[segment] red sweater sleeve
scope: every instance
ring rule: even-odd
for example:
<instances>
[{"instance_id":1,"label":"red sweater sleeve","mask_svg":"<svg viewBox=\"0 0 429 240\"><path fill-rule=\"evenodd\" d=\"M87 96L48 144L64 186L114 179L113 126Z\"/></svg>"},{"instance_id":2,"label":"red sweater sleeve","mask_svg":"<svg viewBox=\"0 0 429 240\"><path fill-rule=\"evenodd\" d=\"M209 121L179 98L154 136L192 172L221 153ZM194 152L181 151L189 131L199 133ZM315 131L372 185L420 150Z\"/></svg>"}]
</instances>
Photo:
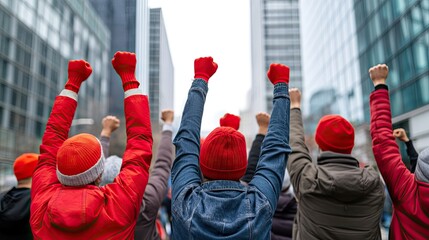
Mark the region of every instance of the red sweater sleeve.
<instances>
[{"instance_id":1,"label":"red sweater sleeve","mask_svg":"<svg viewBox=\"0 0 429 240\"><path fill-rule=\"evenodd\" d=\"M32 189L31 194L33 199L35 195L43 192L48 187L59 182L56 173L56 156L59 148L68 137L69 130L74 116L77 105L77 101L72 98L64 96L57 96L47 123L45 133L44 133L40 147L40 155L37 167L33 175L32 184Z\"/></svg>"},{"instance_id":2,"label":"red sweater sleeve","mask_svg":"<svg viewBox=\"0 0 429 240\"><path fill-rule=\"evenodd\" d=\"M152 135L150 119L149 105L147 96L139 94L125 98L124 102L124 106L126 121L127 143L123 159L122 167L119 175L115 178L114 183L106 185L106 191L113 193L117 197L116 201L123 206L129 206L128 203L133 205L133 210L130 209L134 219L137 218L145 189L148 181L148 172L152 157Z\"/></svg>"},{"instance_id":3,"label":"red sweater sleeve","mask_svg":"<svg viewBox=\"0 0 429 240\"><path fill-rule=\"evenodd\" d=\"M392 128L390 104L388 89L379 89L370 94L370 109L371 113L370 126L374 156L380 171L385 181L393 201L403 201L406 197L410 196L411 189L415 189L414 175L408 170L402 161L398 145L396 144Z\"/></svg>"}]
</instances>

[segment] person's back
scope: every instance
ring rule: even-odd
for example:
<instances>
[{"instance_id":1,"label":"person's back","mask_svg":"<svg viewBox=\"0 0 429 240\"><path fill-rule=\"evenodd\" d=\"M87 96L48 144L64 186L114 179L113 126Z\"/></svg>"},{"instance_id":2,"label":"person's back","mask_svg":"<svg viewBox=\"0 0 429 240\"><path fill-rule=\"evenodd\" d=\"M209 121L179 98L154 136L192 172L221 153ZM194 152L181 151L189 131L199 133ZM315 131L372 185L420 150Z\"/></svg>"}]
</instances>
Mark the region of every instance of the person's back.
<instances>
[{"instance_id":1,"label":"person's back","mask_svg":"<svg viewBox=\"0 0 429 240\"><path fill-rule=\"evenodd\" d=\"M41 153L39 162L33 177L31 212L30 222L34 236L38 239L131 239L134 235L134 229L144 191L148 180L148 171L151 159L152 149L152 139L149 112L148 99L137 90L139 84L134 76L136 58L134 54L123 52L117 52L112 60L112 64L122 80L125 98L124 103L127 131L127 145L123 158L123 162L121 171L114 182L103 187L99 187L104 166L104 158L101 143L95 136L88 134L79 134L67 139L68 134L77 105L77 96L81 83L86 80L92 71L90 65L82 60L69 62L69 78L64 89L56 99L50 115L40 148Z\"/></svg>"},{"instance_id":2,"label":"person's back","mask_svg":"<svg viewBox=\"0 0 429 240\"><path fill-rule=\"evenodd\" d=\"M386 80L388 73L388 67L382 63L369 69L370 77L374 85L374 90L370 96L370 109L371 117L370 128L373 146L373 151L375 159L388 188L392 201L393 207L393 211L389 234L389 239L428 239L429 235L429 148L427 148L420 153L417 160L414 174L410 172L404 164L397 144L392 133L392 116L390 106L389 92Z\"/></svg>"},{"instance_id":3,"label":"person's back","mask_svg":"<svg viewBox=\"0 0 429 240\"><path fill-rule=\"evenodd\" d=\"M317 239L381 239L380 222L384 199L384 186L376 170L371 167L359 168L359 163L351 154L354 143L354 130L352 125L339 115L327 115L320 120L316 130L315 138L317 143L322 151L317 160L317 165L313 163L305 143L302 119L300 108L300 92L292 88L290 92L291 100L291 146L293 150L288 161L288 168L299 206L294 227L293 238L306 240Z\"/></svg>"},{"instance_id":4,"label":"person's back","mask_svg":"<svg viewBox=\"0 0 429 240\"><path fill-rule=\"evenodd\" d=\"M293 230L292 226L297 212L298 207L296 199L291 186L290 185L289 175L286 170L285 174L285 178L288 183L283 182L283 186L282 191L280 194L276 209L273 218L273 222L271 232L271 240L287 240L292 239L292 234Z\"/></svg>"},{"instance_id":5,"label":"person's back","mask_svg":"<svg viewBox=\"0 0 429 240\"><path fill-rule=\"evenodd\" d=\"M30 219L30 208L31 198L30 194L31 184L31 178L37 163L39 155L34 153L26 153L21 155L15 160L13 168L15 176L18 182L18 186L0 194L0 239L4 240L13 239L33 239L29 221Z\"/></svg>"},{"instance_id":6,"label":"person's back","mask_svg":"<svg viewBox=\"0 0 429 240\"><path fill-rule=\"evenodd\" d=\"M216 70L217 66L211 58L200 58L195 61L195 79L189 92L188 99L184 110L180 129L174 141L176 148L176 159L173 165L172 174L172 189L173 239L268 239L270 235L271 223L277 201L281 187L287 155L291 151L288 144L289 129L288 102L286 71L288 76L289 72L286 66L270 67L271 72L280 73L275 77L277 81L272 81L274 85L274 104L272 118L267 136L262 147L261 160L254 177L247 187L243 185L238 181L245 173L247 161L245 141L244 136L232 127L219 127L214 130L206 137L199 154L200 130L201 120L207 88L207 81ZM200 73L201 68L205 70ZM269 74L270 79L274 78Z\"/></svg>"}]
</instances>

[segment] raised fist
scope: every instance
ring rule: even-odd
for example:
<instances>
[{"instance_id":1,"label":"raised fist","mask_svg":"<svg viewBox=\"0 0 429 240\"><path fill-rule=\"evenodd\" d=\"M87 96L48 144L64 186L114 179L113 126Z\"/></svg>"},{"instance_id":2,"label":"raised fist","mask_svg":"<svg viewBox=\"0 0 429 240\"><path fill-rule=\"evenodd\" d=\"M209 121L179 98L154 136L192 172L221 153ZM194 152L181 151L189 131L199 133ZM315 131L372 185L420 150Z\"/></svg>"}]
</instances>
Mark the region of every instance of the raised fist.
<instances>
[{"instance_id":1,"label":"raised fist","mask_svg":"<svg viewBox=\"0 0 429 240\"><path fill-rule=\"evenodd\" d=\"M264 112L261 112L256 115L256 120L259 127L258 133L261 134L266 135L266 132L267 134L270 119L270 115L269 114Z\"/></svg>"},{"instance_id":2,"label":"raised fist","mask_svg":"<svg viewBox=\"0 0 429 240\"><path fill-rule=\"evenodd\" d=\"M67 89L76 92L77 94L79 90L82 83L83 82L91 75L92 71L92 69L89 63L84 60L70 60L68 64L68 80L65 85L65 89Z\"/></svg>"},{"instance_id":3,"label":"raised fist","mask_svg":"<svg viewBox=\"0 0 429 240\"><path fill-rule=\"evenodd\" d=\"M116 52L112 60L112 65L115 70L120 77L121 77L122 83L125 92L126 91L134 88L138 88L139 84L135 77L136 60L136 56L134 53L117 51L119 52Z\"/></svg>"},{"instance_id":4,"label":"raised fist","mask_svg":"<svg viewBox=\"0 0 429 240\"><path fill-rule=\"evenodd\" d=\"M369 69L369 73L370 77L373 82L374 86L381 84L385 84L388 74L388 66L384 64L379 64L375 66L374 66Z\"/></svg>"},{"instance_id":5,"label":"raised fist","mask_svg":"<svg viewBox=\"0 0 429 240\"><path fill-rule=\"evenodd\" d=\"M290 108L301 108L301 94L299 90L300 89L295 88L291 88L290 90L289 88L290 102L291 100Z\"/></svg>"},{"instance_id":6,"label":"raised fist","mask_svg":"<svg viewBox=\"0 0 429 240\"><path fill-rule=\"evenodd\" d=\"M212 57L203 57L195 59L194 64L194 73L195 73L194 77L195 79L199 78L204 80L204 81L208 82L210 78L216 71L218 67L217 63L214 62Z\"/></svg>"},{"instance_id":7,"label":"raised fist","mask_svg":"<svg viewBox=\"0 0 429 240\"><path fill-rule=\"evenodd\" d=\"M174 119L174 111L169 109L165 109L167 110L162 110L161 115L161 119L164 123L168 124L172 124Z\"/></svg>"},{"instance_id":8,"label":"raised fist","mask_svg":"<svg viewBox=\"0 0 429 240\"><path fill-rule=\"evenodd\" d=\"M135 73L136 63L136 56L134 53L117 51L114 56L112 60L112 65L116 72L120 75L124 73L130 73L134 74Z\"/></svg>"},{"instance_id":9,"label":"raised fist","mask_svg":"<svg viewBox=\"0 0 429 240\"><path fill-rule=\"evenodd\" d=\"M108 115L110 116L103 117L102 123L103 131L110 133L114 132L120 125L120 121L117 117Z\"/></svg>"},{"instance_id":10,"label":"raised fist","mask_svg":"<svg viewBox=\"0 0 429 240\"><path fill-rule=\"evenodd\" d=\"M227 127L231 127L238 131L240 124L241 117L240 119L240 117L233 114L227 113L221 118L220 119L220 126Z\"/></svg>"},{"instance_id":11,"label":"raised fist","mask_svg":"<svg viewBox=\"0 0 429 240\"><path fill-rule=\"evenodd\" d=\"M272 63L267 73L267 75L269 79L272 83L274 85L278 83L284 83L288 84L289 82L289 77L290 71L288 66L282 64Z\"/></svg>"},{"instance_id":12,"label":"raised fist","mask_svg":"<svg viewBox=\"0 0 429 240\"><path fill-rule=\"evenodd\" d=\"M393 130L393 136L399 139L400 141L404 142L408 142L409 140L408 135L407 137L406 131L402 128L398 128Z\"/></svg>"}]
</instances>

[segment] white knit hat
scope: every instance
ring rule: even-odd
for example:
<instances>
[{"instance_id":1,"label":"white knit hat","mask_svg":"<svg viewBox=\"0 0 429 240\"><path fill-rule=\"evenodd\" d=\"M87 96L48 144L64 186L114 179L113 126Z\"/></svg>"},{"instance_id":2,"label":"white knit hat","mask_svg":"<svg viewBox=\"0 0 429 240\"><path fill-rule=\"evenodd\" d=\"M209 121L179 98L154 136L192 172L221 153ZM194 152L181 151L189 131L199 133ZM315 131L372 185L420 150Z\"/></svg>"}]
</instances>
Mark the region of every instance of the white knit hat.
<instances>
[{"instance_id":1,"label":"white knit hat","mask_svg":"<svg viewBox=\"0 0 429 240\"><path fill-rule=\"evenodd\" d=\"M423 182L429 183L429 148L427 148L420 153L419 154L416 167L415 174L416 179Z\"/></svg>"}]
</instances>

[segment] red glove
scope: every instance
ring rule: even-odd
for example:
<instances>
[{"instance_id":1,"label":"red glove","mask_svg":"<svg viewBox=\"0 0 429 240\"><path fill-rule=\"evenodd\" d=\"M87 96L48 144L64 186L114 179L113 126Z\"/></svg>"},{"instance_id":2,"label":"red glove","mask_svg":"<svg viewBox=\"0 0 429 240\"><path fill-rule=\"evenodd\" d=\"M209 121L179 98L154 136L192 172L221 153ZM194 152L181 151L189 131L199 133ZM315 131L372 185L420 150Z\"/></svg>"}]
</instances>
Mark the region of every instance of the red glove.
<instances>
[{"instance_id":1,"label":"red glove","mask_svg":"<svg viewBox=\"0 0 429 240\"><path fill-rule=\"evenodd\" d=\"M135 53L117 51L112 59L112 63L113 67L117 73L121 78L123 86L124 91L125 91L139 87L139 83L136 78L135 75L136 62L137 62Z\"/></svg>"},{"instance_id":2,"label":"red glove","mask_svg":"<svg viewBox=\"0 0 429 240\"><path fill-rule=\"evenodd\" d=\"M204 80L204 81L208 82L209 78L215 73L218 67L217 63L213 62L213 58L211 57L203 57L195 59L194 64L194 71L195 73L194 77L195 79L199 78Z\"/></svg>"},{"instance_id":3,"label":"red glove","mask_svg":"<svg viewBox=\"0 0 429 240\"><path fill-rule=\"evenodd\" d=\"M223 127L231 127L235 129L236 130L238 130L240 125L240 117L232 114L227 113L221 118L220 119L220 126Z\"/></svg>"},{"instance_id":4,"label":"red glove","mask_svg":"<svg viewBox=\"0 0 429 240\"><path fill-rule=\"evenodd\" d=\"M277 84L278 83L284 83L288 84L289 82L289 75L290 71L288 66L281 64L280 64L275 63L271 64L269 69L267 73L268 78L269 78L273 85Z\"/></svg>"},{"instance_id":5,"label":"red glove","mask_svg":"<svg viewBox=\"0 0 429 240\"><path fill-rule=\"evenodd\" d=\"M71 90L72 91L76 93L78 93L79 90L82 83L83 82L91 75L92 71L92 69L89 63L84 60L70 60L68 66L68 79L65 85L65 89Z\"/></svg>"}]
</instances>

